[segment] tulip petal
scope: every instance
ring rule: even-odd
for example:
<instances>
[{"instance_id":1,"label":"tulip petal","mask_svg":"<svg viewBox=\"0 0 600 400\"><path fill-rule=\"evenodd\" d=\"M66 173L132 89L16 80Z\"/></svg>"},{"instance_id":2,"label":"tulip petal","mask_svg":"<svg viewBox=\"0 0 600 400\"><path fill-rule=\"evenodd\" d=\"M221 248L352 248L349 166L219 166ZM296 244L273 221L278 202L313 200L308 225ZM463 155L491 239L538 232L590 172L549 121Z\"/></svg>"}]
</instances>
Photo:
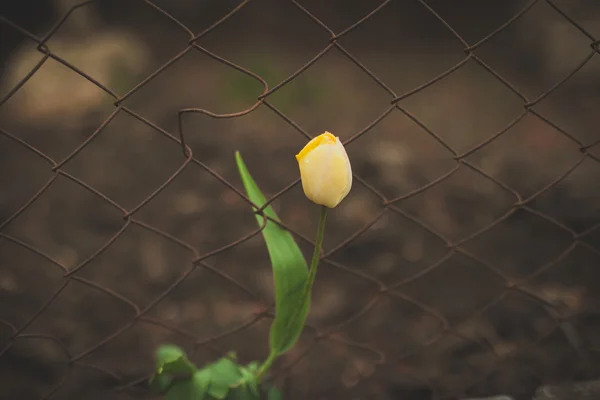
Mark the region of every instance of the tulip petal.
<instances>
[{"instance_id":1,"label":"tulip petal","mask_svg":"<svg viewBox=\"0 0 600 400\"><path fill-rule=\"evenodd\" d=\"M351 166L345 148L339 140L340 139L327 132L309 141L296 157L299 164L302 185L305 195L316 204L323 205L332 208L338 205L350 191L352 183L352 175Z\"/></svg>"}]
</instances>

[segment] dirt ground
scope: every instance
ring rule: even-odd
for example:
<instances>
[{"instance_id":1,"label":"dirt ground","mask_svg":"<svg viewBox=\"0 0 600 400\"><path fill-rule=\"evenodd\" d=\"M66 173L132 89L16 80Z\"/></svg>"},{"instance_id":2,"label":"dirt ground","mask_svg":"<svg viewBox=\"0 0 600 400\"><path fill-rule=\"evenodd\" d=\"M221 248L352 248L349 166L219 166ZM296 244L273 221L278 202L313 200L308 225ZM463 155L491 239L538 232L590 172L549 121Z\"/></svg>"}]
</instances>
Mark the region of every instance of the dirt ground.
<instances>
[{"instance_id":1,"label":"dirt ground","mask_svg":"<svg viewBox=\"0 0 600 400\"><path fill-rule=\"evenodd\" d=\"M316 63L257 104L264 89L260 81L210 55L214 54L261 77L271 90L330 45L329 34L292 2L249 2L174 63L160 68L189 47L185 31L150 4L161 7L198 34L234 8L233 2L95 2L76 9L46 43L53 57L46 58L9 20L41 38L76 3L60 0L44 22L21 10L0 10L3 37L0 118L0 385L7 398L150 399L145 386L157 345L174 342L188 349L199 366L234 349L241 361L262 360L267 355L269 318L265 311L274 296L267 252L260 235L215 252L258 229L235 168L234 152L239 149L256 181L270 198L299 178L294 156L310 136L329 130L346 141L356 181L348 198L330 214L325 241L326 256L318 273L309 323L300 343L275 366L274 377L289 398L392 399L460 398L501 393L529 400L539 385L598 378L600 215L599 56L590 45L598 33L599 6L592 2L538 2L521 17L467 55L462 44L421 2L393 2L343 37ZM426 2L472 46L518 13L528 2L504 2L491 10L463 0L458 11L439 1ZM311 253L318 211L297 185L272 202L284 224L294 232L307 257ZM369 2L354 2L340 13L340 3L300 2L334 32L343 31L378 6ZM461 67L431 85L390 103L462 62ZM41 68L12 95L11 91L42 60ZM178 141L181 131L194 159L186 158ZM395 94L382 87L360 67L366 67ZM200 109L217 114L241 113L229 118L215 118ZM119 105L98 83L122 99ZM196 109L178 119L180 109ZM95 84L72 68L85 72Z\"/></svg>"}]
</instances>

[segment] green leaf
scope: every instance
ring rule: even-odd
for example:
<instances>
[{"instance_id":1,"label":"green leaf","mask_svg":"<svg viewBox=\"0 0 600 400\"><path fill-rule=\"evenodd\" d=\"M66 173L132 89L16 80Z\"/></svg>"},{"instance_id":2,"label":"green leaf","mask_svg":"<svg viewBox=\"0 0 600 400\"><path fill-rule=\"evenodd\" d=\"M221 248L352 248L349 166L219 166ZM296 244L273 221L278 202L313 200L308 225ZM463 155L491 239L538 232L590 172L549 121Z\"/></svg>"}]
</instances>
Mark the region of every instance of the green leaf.
<instances>
[{"instance_id":1,"label":"green leaf","mask_svg":"<svg viewBox=\"0 0 600 400\"><path fill-rule=\"evenodd\" d=\"M282 397L280 392L276 387L272 387L268 390L267 395L267 400L282 400Z\"/></svg>"},{"instance_id":2,"label":"green leaf","mask_svg":"<svg viewBox=\"0 0 600 400\"><path fill-rule=\"evenodd\" d=\"M266 227L261 231L266 244L273 270L275 293L275 318L271 326L270 335L270 349L272 354L279 355L287 351L294 346L302 332L309 308L311 298L303 299L303 289L308 277L308 266L300 249L291 234L272 221L267 220ZM259 207L266 203L265 197L251 176L239 152L235 152L236 160L239 172L249 199ZM264 209L264 214L276 221L280 220L270 205ZM256 216L259 226L263 226L263 217L257 214Z\"/></svg>"},{"instance_id":3,"label":"green leaf","mask_svg":"<svg viewBox=\"0 0 600 400\"><path fill-rule=\"evenodd\" d=\"M208 393L212 396L218 399L224 399L232 386L239 384L242 378L242 375L237 364L228 358L223 358L206 368L210 370L210 378L211 376L210 386L208 389Z\"/></svg>"},{"instance_id":4,"label":"green leaf","mask_svg":"<svg viewBox=\"0 0 600 400\"><path fill-rule=\"evenodd\" d=\"M255 392L248 387L244 385L233 389L231 391L226 400L260 400L260 396L258 392Z\"/></svg>"},{"instance_id":5,"label":"green leaf","mask_svg":"<svg viewBox=\"0 0 600 400\"><path fill-rule=\"evenodd\" d=\"M227 396L228 391L229 393L229 386L218 382L217 382L212 381L210 386L208 390L208 392L213 398L218 399L225 399Z\"/></svg>"},{"instance_id":6,"label":"green leaf","mask_svg":"<svg viewBox=\"0 0 600 400\"><path fill-rule=\"evenodd\" d=\"M260 365L259 364L257 361L253 361L248 364L247 363L246 369L252 373L256 373L258 370Z\"/></svg>"},{"instance_id":7,"label":"green leaf","mask_svg":"<svg viewBox=\"0 0 600 400\"><path fill-rule=\"evenodd\" d=\"M196 371L196 367L188 360L184 351L178 347L173 345L163 345L157 350L156 359L157 374L192 374Z\"/></svg>"},{"instance_id":8,"label":"green leaf","mask_svg":"<svg viewBox=\"0 0 600 400\"><path fill-rule=\"evenodd\" d=\"M174 362L181 357L186 357L185 353L182 349L177 346L173 345L163 345L158 348L156 352L156 356L157 368L159 368L165 364Z\"/></svg>"},{"instance_id":9,"label":"green leaf","mask_svg":"<svg viewBox=\"0 0 600 400\"><path fill-rule=\"evenodd\" d=\"M260 399L259 388L259 382L258 378L256 374L258 367L252 369L243 367L239 369L242 375L241 385L245 387L248 390L254 395Z\"/></svg>"},{"instance_id":10,"label":"green leaf","mask_svg":"<svg viewBox=\"0 0 600 400\"><path fill-rule=\"evenodd\" d=\"M150 388L150 390L160 393L164 393L172 382L172 378L166 375L162 375L158 374L159 375L154 375L150 380L149 384Z\"/></svg>"},{"instance_id":11,"label":"green leaf","mask_svg":"<svg viewBox=\"0 0 600 400\"><path fill-rule=\"evenodd\" d=\"M166 394L163 400L196 400L196 393L194 385L192 381L188 379L175 382L170 388Z\"/></svg>"},{"instance_id":12,"label":"green leaf","mask_svg":"<svg viewBox=\"0 0 600 400\"><path fill-rule=\"evenodd\" d=\"M210 368L213 379L213 381L217 378L230 385L238 383L242 377L239 366L233 361L229 358L222 358L216 362L217 363L212 364Z\"/></svg>"},{"instance_id":13,"label":"green leaf","mask_svg":"<svg viewBox=\"0 0 600 400\"><path fill-rule=\"evenodd\" d=\"M210 387L211 379L211 373L210 369L205 369L198 371L193 375L192 379L196 392L197 398L196 396L195 400L203 400L208 392Z\"/></svg>"}]
</instances>

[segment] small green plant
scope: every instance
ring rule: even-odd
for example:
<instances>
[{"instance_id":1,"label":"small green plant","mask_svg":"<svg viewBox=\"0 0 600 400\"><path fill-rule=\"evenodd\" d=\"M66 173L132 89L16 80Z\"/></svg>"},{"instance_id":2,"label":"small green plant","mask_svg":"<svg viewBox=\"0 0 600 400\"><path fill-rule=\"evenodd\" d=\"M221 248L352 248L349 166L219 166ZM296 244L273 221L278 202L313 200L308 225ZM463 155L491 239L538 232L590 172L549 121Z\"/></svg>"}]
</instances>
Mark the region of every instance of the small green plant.
<instances>
[{"instance_id":1,"label":"small green plant","mask_svg":"<svg viewBox=\"0 0 600 400\"><path fill-rule=\"evenodd\" d=\"M187 359L185 352L177 346L165 345L158 349L156 357L156 372L150 382L151 388L165 394L165 400L211 400L215 399L258 400L264 397L264 387L260 387L257 373L259 365L256 361L244 366L237 364L234 352L200 369ZM274 387L267 387L266 393L268 400L275 400L280 399L279 391Z\"/></svg>"},{"instance_id":2,"label":"small green plant","mask_svg":"<svg viewBox=\"0 0 600 400\"><path fill-rule=\"evenodd\" d=\"M259 226L264 226L261 232L266 244L272 268L275 290L275 317L270 328L269 341L269 356L261 363L255 361L245 365L238 364L234 353L230 353L217 361L199 368L190 361L183 350L174 345L163 345L157 350L155 373L150 382L151 388L163 394L165 400L258 400L262 399L275 400L282 399L279 390L263 380L274 362L296 344L303 330L310 307L311 292L317 270L323 240L327 209L337 206L349 192L352 184L352 174L346 153L338 138L326 131L309 142L297 156L303 188L307 197L321 207L314 253L309 267L292 235L278 224L280 220L271 206L266 206L260 214L255 207L255 215ZM249 199L258 207L265 205L267 200L249 172L240 154L236 152L235 157L240 176Z\"/></svg>"}]
</instances>

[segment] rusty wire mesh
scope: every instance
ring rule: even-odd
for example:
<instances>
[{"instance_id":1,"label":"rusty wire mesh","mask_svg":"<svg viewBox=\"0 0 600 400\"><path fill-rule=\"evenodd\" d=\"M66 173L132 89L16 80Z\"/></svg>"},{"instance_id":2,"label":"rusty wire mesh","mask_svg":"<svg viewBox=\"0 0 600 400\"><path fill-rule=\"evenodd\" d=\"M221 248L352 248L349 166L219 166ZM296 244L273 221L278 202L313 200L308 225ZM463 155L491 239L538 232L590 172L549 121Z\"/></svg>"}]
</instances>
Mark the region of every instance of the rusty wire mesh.
<instances>
[{"instance_id":1,"label":"rusty wire mesh","mask_svg":"<svg viewBox=\"0 0 600 400\"><path fill-rule=\"evenodd\" d=\"M561 111L580 115L571 94L559 90L597 60L599 41L556 1L534 0L519 5L519 11L479 40L465 40L429 1L412 1L465 51L446 71L424 80L409 77L410 90L397 92L341 43L345 38L402 1L371 4L363 17L344 29L332 29L301 1L287 1L299 21L323 32L319 51L284 79L270 85L263 76L203 47L205 37L248 8L265 6L260 2L241 1L199 34L150 0L131 2L186 34L183 49L120 95L88 71L53 51L52 40L73 15L98 2L92 1L71 5L45 35L39 36L2 15L1 26L34 45L39 58L2 97L0 110L5 109L51 61L111 97L108 114L86 116L90 132L72 138L8 123L8 112L34 118L28 109L5 111L1 128L4 173L14 178L3 189L3 220L0 226L3 300L0 309L2 390L13 398L149 398L144 385L152 371L152 350L160 343L181 343L199 365L234 349L244 361L265 358L270 310L268 261L247 200L236 177L232 153L240 148L255 176L281 214L284 224L309 254L316 209L302 197L298 181L274 166L294 163L292 155L309 138L330 128L305 129L271 99L335 52L377 86L385 105L367 125L352 132L338 132L352 156L364 150L360 143L395 116L404 118L402 135L412 132L422 143L411 149L424 163L405 168L395 163L394 142L378 136L374 159L393 159L376 167L356 156L355 188L331 220L309 325L298 347L277 364L273 374L289 398L449 398L506 393L526 397L542 382L598 378L597 300L600 213L587 205L600 203L597 129L565 128L537 106L558 94L574 107ZM587 51L569 60L569 69L536 95L526 94L476 52L488 46L501 47L491 42L529 15L533 18L542 8L570 27ZM157 122L151 109L139 111L127 101L185 58L197 52L261 85L263 91L242 111L222 113L202 108L177 107L168 123ZM442 104L429 103L427 91L468 68L478 71L478 78L498 81L499 87L484 94L500 109L509 102L519 111L509 118L502 113L500 129L483 130L475 143L456 144L454 126L430 128L431 118L417 116L425 109L449 107L459 99L447 96ZM195 115L243 122L216 130L211 124L195 130L185 124ZM589 103L592 122L599 96L587 74L576 93ZM261 112L276 126L266 134L243 118ZM424 93L423 106L415 113L403 104ZM58 94L32 92L41 104L52 103ZM164 194L180 183L187 192L176 200ZM125 149L126 160L94 160ZM521 184L541 175L543 182L533 189ZM126 170L133 164L145 165L133 179ZM195 191L212 200L204 207L198 206ZM215 141L222 136L227 153L218 153ZM25 201L17 185L32 186ZM396 185L382 184L381 175L391 175ZM143 97L168 96L156 88ZM579 185L589 191L584 195L571 195ZM371 99L357 99L356 107L367 106ZM402 75L403 65L394 65L394 74ZM74 88L71 103L82 101ZM115 123L126 115L130 125ZM436 145L441 155L426 153ZM228 128L241 132L227 137ZM151 134L154 145L143 144ZM134 125L145 132L132 134Z\"/></svg>"}]
</instances>

